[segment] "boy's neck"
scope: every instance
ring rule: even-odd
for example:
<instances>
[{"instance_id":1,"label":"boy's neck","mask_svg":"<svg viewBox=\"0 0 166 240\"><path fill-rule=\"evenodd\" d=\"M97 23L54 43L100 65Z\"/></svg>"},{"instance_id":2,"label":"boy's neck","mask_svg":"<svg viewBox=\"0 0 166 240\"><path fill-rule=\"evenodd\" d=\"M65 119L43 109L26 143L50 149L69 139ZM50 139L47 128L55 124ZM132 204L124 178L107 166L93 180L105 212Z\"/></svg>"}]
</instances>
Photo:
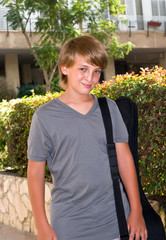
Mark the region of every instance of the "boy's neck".
<instances>
[{"instance_id":1,"label":"boy's neck","mask_svg":"<svg viewBox=\"0 0 166 240\"><path fill-rule=\"evenodd\" d=\"M88 94L84 95L80 95L79 93L79 97L75 95L71 94L70 94L67 92L66 92L60 96L59 99L61 101L65 104L72 108L76 111L80 113L81 114L85 115L89 112L93 105L95 100L93 96L93 95Z\"/></svg>"},{"instance_id":2,"label":"boy's neck","mask_svg":"<svg viewBox=\"0 0 166 240\"><path fill-rule=\"evenodd\" d=\"M86 102L94 100L93 96L90 94L81 94L83 95L78 94L74 93L76 94L70 93L70 91L66 91L58 98L61 100L66 103L69 102L77 103Z\"/></svg>"}]
</instances>

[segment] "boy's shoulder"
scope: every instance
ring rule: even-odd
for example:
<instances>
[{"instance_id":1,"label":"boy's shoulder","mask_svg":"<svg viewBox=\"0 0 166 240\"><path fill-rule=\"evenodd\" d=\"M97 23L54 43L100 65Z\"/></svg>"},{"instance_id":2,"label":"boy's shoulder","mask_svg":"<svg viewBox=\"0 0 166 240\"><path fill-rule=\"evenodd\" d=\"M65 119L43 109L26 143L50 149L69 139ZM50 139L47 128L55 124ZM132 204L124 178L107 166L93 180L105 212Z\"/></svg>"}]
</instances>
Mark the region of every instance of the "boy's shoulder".
<instances>
[{"instance_id":1,"label":"boy's shoulder","mask_svg":"<svg viewBox=\"0 0 166 240\"><path fill-rule=\"evenodd\" d=\"M119 109L115 100L112 99L107 97L106 99L108 104L109 109L111 113L115 113L119 112Z\"/></svg>"},{"instance_id":2,"label":"boy's shoulder","mask_svg":"<svg viewBox=\"0 0 166 240\"><path fill-rule=\"evenodd\" d=\"M36 109L35 113L38 115L46 114L47 112L51 111L55 111L57 103L56 98L53 99L42 105L40 107Z\"/></svg>"},{"instance_id":3,"label":"boy's shoulder","mask_svg":"<svg viewBox=\"0 0 166 240\"><path fill-rule=\"evenodd\" d=\"M108 105L109 104L116 105L116 103L113 99L106 97Z\"/></svg>"},{"instance_id":4,"label":"boy's shoulder","mask_svg":"<svg viewBox=\"0 0 166 240\"><path fill-rule=\"evenodd\" d=\"M116 109L117 107L117 106L116 102L112 99L107 97L106 100L107 98L107 102L110 109Z\"/></svg>"},{"instance_id":5,"label":"boy's shoulder","mask_svg":"<svg viewBox=\"0 0 166 240\"><path fill-rule=\"evenodd\" d=\"M112 99L107 97L106 96L107 103L110 109L115 109L117 106L116 102Z\"/></svg>"},{"instance_id":6,"label":"boy's shoulder","mask_svg":"<svg viewBox=\"0 0 166 240\"><path fill-rule=\"evenodd\" d=\"M108 97L105 97L107 101L108 104L116 105L116 102L112 99ZM95 98L99 98L95 96ZM103 97L101 97L102 99ZM100 97L99 97L100 98Z\"/></svg>"}]
</instances>

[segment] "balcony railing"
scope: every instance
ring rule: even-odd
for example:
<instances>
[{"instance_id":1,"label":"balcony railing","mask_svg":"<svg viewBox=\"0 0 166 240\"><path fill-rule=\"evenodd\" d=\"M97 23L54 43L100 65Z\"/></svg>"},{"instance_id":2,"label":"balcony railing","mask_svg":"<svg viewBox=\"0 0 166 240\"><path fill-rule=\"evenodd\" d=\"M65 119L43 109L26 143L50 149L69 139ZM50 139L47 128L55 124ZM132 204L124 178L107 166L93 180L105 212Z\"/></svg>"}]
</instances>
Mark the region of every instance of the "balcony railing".
<instances>
[{"instance_id":1,"label":"balcony railing","mask_svg":"<svg viewBox=\"0 0 166 240\"><path fill-rule=\"evenodd\" d=\"M165 37L166 35L166 21L146 21L138 19L139 20L132 20L116 21L116 24L118 31L128 31L129 35L130 38L133 32L134 34L134 31L146 31L147 33L147 35L148 37L151 31L159 32L163 32Z\"/></svg>"},{"instance_id":2,"label":"balcony railing","mask_svg":"<svg viewBox=\"0 0 166 240\"><path fill-rule=\"evenodd\" d=\"M166 21L143 21L142 19L132 20L127 19L125 20L114 20L117 28L117 31L127 31L129 35L130 38L134 32L135 31L146 31L147 35L148 36L149 36L151 31L162 32L163 32L163 34L166 38ZM12 26L11 28L5 17L1 17L3 16L1 10L0 12L0 31L6 31L7 36L9 36L10 31L13 31ZM31 18L28 23L27 25L27 29L26 29L30 34L31 37L32 35L32 34L35 30L35 24L36 20L35 18Z\"/></svg>"},{"instance_id":3,"label":"balcony railing","mask_svg":"<svg viewBox=\"0 0 166 240\"><path fill-rule=\"evenodd\" d=\"M7 20L5 16L7 12L7 9L4 8L0 8L0 31L6 31L8 37L10 31L14 31L14 30L10 25ZM35 18L31 18L28 23L27 26L26 30L31 33L35 30L35 24L36 20Z\"/></svg>"}]
</instances>

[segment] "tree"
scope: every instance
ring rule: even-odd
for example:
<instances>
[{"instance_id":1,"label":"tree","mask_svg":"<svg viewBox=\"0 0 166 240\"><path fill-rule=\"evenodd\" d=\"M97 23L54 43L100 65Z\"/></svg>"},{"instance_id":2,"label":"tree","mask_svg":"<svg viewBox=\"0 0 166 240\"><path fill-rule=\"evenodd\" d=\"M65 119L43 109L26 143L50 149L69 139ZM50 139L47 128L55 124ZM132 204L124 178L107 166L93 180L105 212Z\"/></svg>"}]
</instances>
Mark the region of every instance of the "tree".
<instances>
[{"instance_id":1,"label":"tree","mask_svg":"<svg viewBox=\"0 0 166 240\"><path fill-rule=\"evenodd\" d=\"M120 0L97 0L92 2L91 0L54 0L56 1L48 0L37 1L31 0L1 0L0 3L8 8L8 11L6 15L8 22L13 29L20 29L24 35L29 46L35 58L37 64L43 72L46 84L46 90L50 91L50 84L55 75L57 68L58 55L60 46L69 38L85 34L90 34L95 37L104 44L107 48L109 56L113 56L115 58L122 58L131 51L133 45L130 42L121 44L118 43L118 39L115 33L116 29L115 22L113 19L118 13L123 14L125 6L120 3ZM36 14L35 30L40 36L39 41L33 44L30 37L27 33L26 29L30 19L33 14ZM104 19L103 14L109 12L112 17Z\"/></svg>"}]
</instances>

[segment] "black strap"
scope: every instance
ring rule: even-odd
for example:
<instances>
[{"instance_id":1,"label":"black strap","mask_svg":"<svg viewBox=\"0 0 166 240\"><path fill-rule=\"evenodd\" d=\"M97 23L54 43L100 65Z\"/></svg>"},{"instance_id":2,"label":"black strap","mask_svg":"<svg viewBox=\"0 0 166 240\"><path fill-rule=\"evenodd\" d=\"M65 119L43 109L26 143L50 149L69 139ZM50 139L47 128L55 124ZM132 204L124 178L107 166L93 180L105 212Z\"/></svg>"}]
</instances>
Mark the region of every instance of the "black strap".
<instances>
[{"instance_id":1,"label":"black strap","mask_svg":"<svg viewBox=\"0 0 166 240\"><path fill-rule=\"evenodd\" d=\"M112 119L111 121L111 118L110 113L107 102L106 98L98 98L99 104L101 111L105 128L107 141L107 151L109 156L109 160L110 170L113 182L114 193L115 203L118 221L120 235L120 239L123 240L127 240L129 239L129 235L126 221L124 209L122 199L119 182L120 176L119 178L119 173L117 159L115 145L113 142Z\"/></svg>"}]
</instances>

